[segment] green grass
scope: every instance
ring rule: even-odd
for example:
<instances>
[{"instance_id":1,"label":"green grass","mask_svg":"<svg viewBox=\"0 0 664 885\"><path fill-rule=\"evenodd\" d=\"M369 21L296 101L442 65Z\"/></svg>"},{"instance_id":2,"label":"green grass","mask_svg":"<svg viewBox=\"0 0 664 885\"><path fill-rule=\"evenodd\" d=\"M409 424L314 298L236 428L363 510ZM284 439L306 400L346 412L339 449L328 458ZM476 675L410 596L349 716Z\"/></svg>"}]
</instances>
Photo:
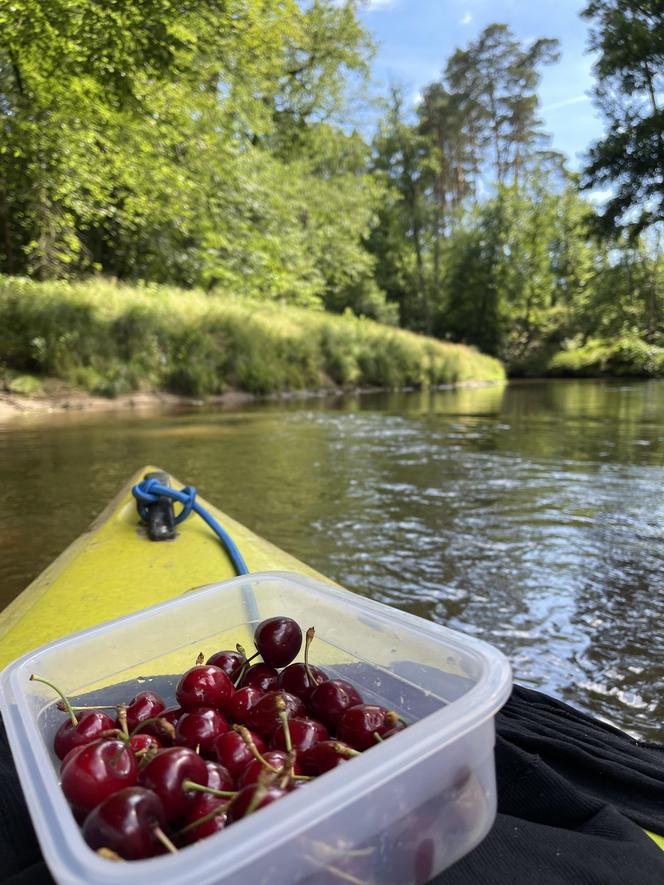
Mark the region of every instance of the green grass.
<instances>
[{"instance_id":1,"label":"green grass","mask_svg":"<svg viewBox=\"0 0 664 885\"><path fill-rule=\"evenodd\" d=\"M163 286L133 287L98 279L76 284L61 282L38 283L24 278L0 277L0 368L7 379L22 375L55 378L92 393L114 396L138 390L164 390L201 398L234 389L259 394L336 387L423 387L452 383L505 381L503 364L469 347L441 342L350 315L345 316Z\"/></svg>"},{"instance_id":2,"label":"green grass","mask_svg":"<svg viewBox=\"0 0 664 885\"><path fill-rule=\"evenodd\" d=\"M546 372L550 375L566 375L595 377L604 376L664 377L664 348L649 344L638 337L625 335L614 339L591 339L584 345L559 352L549 361Z\"/></svg>"}]
</instances>

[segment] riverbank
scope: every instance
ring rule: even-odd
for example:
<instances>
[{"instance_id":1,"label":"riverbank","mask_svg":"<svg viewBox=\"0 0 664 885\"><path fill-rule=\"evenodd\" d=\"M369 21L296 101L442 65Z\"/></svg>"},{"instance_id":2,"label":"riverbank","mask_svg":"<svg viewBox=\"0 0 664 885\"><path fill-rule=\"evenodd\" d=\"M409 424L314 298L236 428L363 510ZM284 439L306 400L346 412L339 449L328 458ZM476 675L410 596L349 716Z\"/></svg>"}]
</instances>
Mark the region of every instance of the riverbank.
<instances>
[{"instance_id":1,"label":"riverbank","mask_svg":"<svg viewBox=\"0 0 664 885\"><path fill-rule=\"evenodd\" d=\"M175 395L188 401L242 395L264 396L302 391L333 391L366 388L419 388L450 384L503 382L506 376L502 363L469 347L439 341L348 314L341 316L318 311L161 286L133 287L98 279L76 284L61 282L38 283L24 278L0 277L0 367L6 403L69 396L78 404L84 395L118 401Z\"/></svg>"}]
</instances>

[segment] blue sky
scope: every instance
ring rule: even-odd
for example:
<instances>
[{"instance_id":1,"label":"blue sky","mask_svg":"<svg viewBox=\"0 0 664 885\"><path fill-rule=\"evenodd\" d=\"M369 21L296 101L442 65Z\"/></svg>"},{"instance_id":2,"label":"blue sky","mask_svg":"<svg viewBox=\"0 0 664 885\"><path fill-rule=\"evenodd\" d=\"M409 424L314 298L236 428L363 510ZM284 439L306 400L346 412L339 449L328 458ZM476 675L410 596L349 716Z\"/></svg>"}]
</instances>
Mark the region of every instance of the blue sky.
<instances>
[{"instance_id":1,"label":"blue sky","mask_svg":"<svg viewBox=\"0 0 664 885\"><path fill-rule=\"evenodd\" d=\"M457 47L465 47L487 25L493 22L507 23L519 40L528 42L539 37L554 37L560 40L561 60L556 64L544 68L540 91L541 113L546 129L552 136L552 147L567 154L570 168L579 169L587 146L602 133L602 121L588 97L593 85L592 58L586 51L588 23L578 16L585 3L580 0L554 0L550 3L539 0L369 0L361 16L379 46L373 67L376 88L384 96L391 82L402 85L415 100L420 89L439 76L446 60Z\"/></svg>"}]
</instances>

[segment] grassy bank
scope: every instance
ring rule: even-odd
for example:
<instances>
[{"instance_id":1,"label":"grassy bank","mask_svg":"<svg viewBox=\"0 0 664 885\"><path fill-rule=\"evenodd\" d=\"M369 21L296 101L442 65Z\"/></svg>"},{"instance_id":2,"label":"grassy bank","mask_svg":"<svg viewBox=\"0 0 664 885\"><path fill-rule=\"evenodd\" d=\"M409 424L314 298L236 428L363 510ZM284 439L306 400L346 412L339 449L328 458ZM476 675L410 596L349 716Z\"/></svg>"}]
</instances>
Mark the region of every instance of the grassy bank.
<instances>
[{"instance_id":1,"label":"grassy bank","mask_svg":"<svg viewBox=\"0 0 664 885\"><path fill-rule=\"evenodd\" d=\"M38 283L24 278L0 277L0 367L6 387L17 393L38 394L42 378L55 378L94 394L116 396L138 390L163 390L201 398L235 389L260 394L330 387L418 387L478 381L503 381L505 374L501 363L468 347L444 343L362 319L165 287L129 287L95 279L78 285L61 282Z\"/></svg>"}]
</instances>

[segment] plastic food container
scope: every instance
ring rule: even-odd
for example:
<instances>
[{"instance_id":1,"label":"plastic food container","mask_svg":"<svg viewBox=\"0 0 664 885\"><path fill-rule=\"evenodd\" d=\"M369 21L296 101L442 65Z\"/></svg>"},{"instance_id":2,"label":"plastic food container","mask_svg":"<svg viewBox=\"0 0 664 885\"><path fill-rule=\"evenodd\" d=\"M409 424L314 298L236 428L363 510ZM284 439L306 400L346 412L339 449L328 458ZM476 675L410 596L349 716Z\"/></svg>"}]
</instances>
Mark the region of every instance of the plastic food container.
<instances>
[{"instance_id":1,"label":"plastic food container","mask_svg":"<svg viewBox=\"0 0 664 885\"><path fill-rule=\"evenodd\" d=\"M510 692L511 673L504 655L483 642L321 582L294 574L274 572L245 576L190 592L173 600L45 645L10 664L0 676L0 703L15 762L46 862L58 883L125 885L128 875L133 885L206 885L210 883L339 885L346 882L404 885L426 882L472 849L487 833L495 817L494 716ZM222 832L172 855L127 863L115 863L97 855L85 843L58 783L58 763L51 749L53 736L64 718L49 687L28 680L33 672L54 682L79 703L128 702L139 688L153 687L172 703L179 675L193 665L200 650L207 656L238 642L251 649L254 626L263 618L285 614L317 630L310 657L331 676L352 680L368 702L378 702L399 712L412 726Z\"/></svg>"}]
</instances>

